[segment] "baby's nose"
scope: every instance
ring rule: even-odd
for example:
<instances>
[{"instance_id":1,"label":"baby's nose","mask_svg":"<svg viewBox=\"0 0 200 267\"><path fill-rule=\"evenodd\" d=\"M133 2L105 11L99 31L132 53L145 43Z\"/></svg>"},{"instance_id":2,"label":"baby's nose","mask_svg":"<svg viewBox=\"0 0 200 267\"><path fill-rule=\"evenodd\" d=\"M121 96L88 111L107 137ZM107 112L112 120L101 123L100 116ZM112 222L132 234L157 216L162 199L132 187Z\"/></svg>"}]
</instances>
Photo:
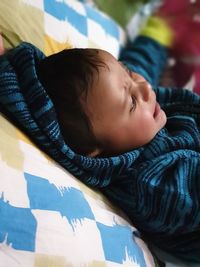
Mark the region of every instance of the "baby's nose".
<instances>
[{"instance_id":1,"label":"baby's nose","mask_svg":"<svg viewBox=\"0 0 200 267\"><path fill-rule=\"evenodd\" d=\"M145 80L138 83L139 89L139 90L141 97L145 102L149 101L150 96L152 92L152 88L150 84L146 81Z\"/></svg>"}]
</instances>

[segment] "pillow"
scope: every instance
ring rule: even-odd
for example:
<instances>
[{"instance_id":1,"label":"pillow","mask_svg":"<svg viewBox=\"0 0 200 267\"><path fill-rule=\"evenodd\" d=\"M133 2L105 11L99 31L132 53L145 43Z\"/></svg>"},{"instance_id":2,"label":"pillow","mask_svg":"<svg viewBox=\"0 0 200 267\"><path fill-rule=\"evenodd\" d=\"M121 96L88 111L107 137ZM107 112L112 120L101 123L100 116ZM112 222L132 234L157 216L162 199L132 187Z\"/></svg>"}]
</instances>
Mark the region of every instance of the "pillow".
<instances>
[{"instance_id":1,"label":"pillow","mask_svg":"<svg viewBox=\"0 0 200 267\"><path fill-rule=\"evenodd\" d=\"M113 20L90 4L74 0L8 0L0 0L0 31L3 34L5 47L8 48L12 47L23 41L29 42L35 45L48 55L59 51L65 48L76 47L89 47L105 49L117 57L120 49L126 41L126 37L125 33L119 25Z\"/></svg>"},{"instance_id":2,"label":"pillow","mask_svg":"<svg viewBox=\"0 0 200 267\"><path fill-rule=\"evenodd\" d=\"M85 186L74 177L60 167L45 154L34 146L23 134L7 121L4 117L0 116L0 168L1 172L0 185L0 266L5 267L33 266L37 267L84 266L157 266L157 262L152 255L147 246L142 240L138 232L119 211L110 204L104 197ZM125 41L125 33L112 19L100 12L91 5L73 0L1 0L0 5L0 30L3 34L6 49L12 47L23 41L28 41L37 46L48 55L65 48L74 47L96 47L105 49L117 57L120 49Z\"/></svg>"},{"instance_id":3,"label":"pillow","mask_svg":"<svg viewBox=\"0 0 200 267\"><path fill-rule=\"evenodd\" d=\"M31 266L39 267L90 266L134 266L148 267L158 266L148 248L140 237L138 232L119 211L110 204L103 196L87 187L59 166L45 154L35 147L25 135L7 121L4 117L0 116L0 168L1 172L0 183L0 266L8 267Z\"/></svg>"}]
</instances>

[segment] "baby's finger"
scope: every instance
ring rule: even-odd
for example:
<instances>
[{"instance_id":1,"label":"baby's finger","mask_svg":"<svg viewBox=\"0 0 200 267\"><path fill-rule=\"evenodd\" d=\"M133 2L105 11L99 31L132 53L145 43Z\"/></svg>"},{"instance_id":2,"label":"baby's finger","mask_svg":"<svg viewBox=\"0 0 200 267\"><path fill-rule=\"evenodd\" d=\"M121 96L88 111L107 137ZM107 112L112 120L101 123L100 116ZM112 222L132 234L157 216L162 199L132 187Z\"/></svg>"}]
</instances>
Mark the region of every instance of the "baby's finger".
<instances>
[{"instance_id":1,"label":"baby's finger","mask_svg":"<svg viewBox=\"0 0 200 267\"><path fill-rule=\"evenodd\" d=\"M1 33L0 34L0 55L4 54L5 51L3 43L3 39Z\"/></svg>"}]
</instances>

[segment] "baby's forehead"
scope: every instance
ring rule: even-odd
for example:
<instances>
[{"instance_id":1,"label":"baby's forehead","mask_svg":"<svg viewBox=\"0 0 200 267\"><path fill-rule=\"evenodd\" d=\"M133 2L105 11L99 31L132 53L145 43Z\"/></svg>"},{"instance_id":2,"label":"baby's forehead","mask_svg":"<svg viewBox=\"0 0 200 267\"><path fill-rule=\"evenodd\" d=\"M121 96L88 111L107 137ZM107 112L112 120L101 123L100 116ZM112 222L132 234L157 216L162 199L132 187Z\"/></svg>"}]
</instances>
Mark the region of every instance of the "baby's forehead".
<instances>
[{"instance_id":1,"label":"baby's forehead","mask_svg":"<svg viewBox=\"0 0 200 267\"><path fill-rule=\"evenodd\" d=\"M114 71L114 73L117 69L121 69L121 63L110 53L104 50L99 50L99 54L100 60L102 60L105 64L105 66L104 71L108 71L110 72Z\"/></svg>"},{"instance_id":2,"label":"baby's forehead","mask_svg":"<svg viewBox=\"0 0 200 267\"><path fill-rule=\"evenodd\" d=\"M112 61L117 61L117 59L109 52L105 50L100 49L96 49L98 56L102 59Z\"/></svg>"}]
</instances>

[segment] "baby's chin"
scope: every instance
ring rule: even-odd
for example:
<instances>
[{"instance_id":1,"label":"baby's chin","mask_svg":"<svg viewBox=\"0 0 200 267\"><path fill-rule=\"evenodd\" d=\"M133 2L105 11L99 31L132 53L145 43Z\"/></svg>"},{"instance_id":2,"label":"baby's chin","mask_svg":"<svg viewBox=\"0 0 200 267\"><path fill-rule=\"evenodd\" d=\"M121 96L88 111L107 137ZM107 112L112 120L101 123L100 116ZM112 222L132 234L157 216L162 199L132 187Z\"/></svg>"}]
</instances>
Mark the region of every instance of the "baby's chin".
<instances>
[{"instance_id":1,"label":"baby's chin","mask_svg":"<svg viewBox=\"0 0 200 267\"><path fill-rule=\"evenodd\" d=\"M164 127L165 127L167 121L167 117L165 111L162 109L161 108L157 117L155 119L158 129L157 129L158 131L162 129Z\"/></svg>"},{"instance_id":2,"label":"baby's chin","mask_svg":"<svg viewBox=\"0 0 200 267\"><path fill-rule=\"evenodd\" d=\"M162 108L162 127L161 128L165 127L165 126L167 122L167 116L164 110Z\"/></svg>"}]
</instances>

